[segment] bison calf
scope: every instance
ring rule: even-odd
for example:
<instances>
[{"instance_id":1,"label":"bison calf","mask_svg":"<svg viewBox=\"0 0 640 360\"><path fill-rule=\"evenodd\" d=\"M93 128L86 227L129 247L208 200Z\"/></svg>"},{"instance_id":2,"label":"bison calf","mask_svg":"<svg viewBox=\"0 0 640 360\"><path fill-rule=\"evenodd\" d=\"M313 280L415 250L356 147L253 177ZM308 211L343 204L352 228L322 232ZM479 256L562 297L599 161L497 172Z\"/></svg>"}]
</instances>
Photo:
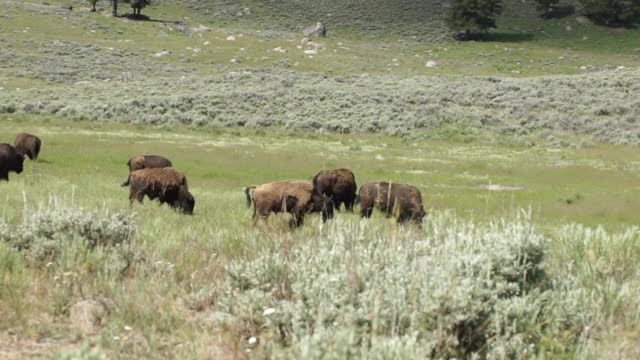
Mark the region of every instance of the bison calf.
<instances>
[{"instance_id":1,"label":"bison calf","mask_svg":"<svg viewBox=\"0 0 640 360\"><path fill-rule=\"evenodd\" d=\"M151 168L133 171L129 178L130 194L129 198L131 203L136 200L142 203L144 196L148 196L151 200L158 199L161 204L167 203L169 206L186 214L193 214L193 210L195 205L195 199L188 190L187 179L183 174L172 168Z\"/></svg>"},{"instance_id":2,"label":"bison calf","mask_svg":"<svg viewBox=\"0 0 640 360\"><path fill-rule=\"evenodd\" d=\"M333 204L329 198L315 191L311 182L296 180L289 180L264 184L257 186L248 187L244 189L246 196L248 206L254 205L253 219L255 224L258 220L266 221L271 212L276 213L286 212L291 214L290 227L298 227L302 225L304 221L305 214L309 213L318 212L322 213L323 222L333 217Z\"/></svg>"},{"instance_id":3,"label":"bison calf","mask_svg":"<svg viewBox=\"0 0 640 360\"><path fill-rule=\"evenodd\" d=\"M331 198L336 209L340 210L342 204L344 204L347 211L353 211L353 206L355 202L357 189L355 178L355 176L351 170L347 169L336 169L334 170L324 170L318 173L312 180L314 188L318 193L325 195Z\"/></svg>"},{"instance_id":4,"label":"bison calf","mask_svg":"<svg viewBox=\"0 0 640 360\"><path fill-rule=\"evenodd\" d=\"M134 171L143 169L148 168L158 168L173 167L171 161L164 157L156 155L140 155L132 158L128 160L127 164L130 173ZM120 185L123 187L129 186L130 178L129 177L125 182Z\"/></svg>"},{"instance_id":5,"label":"bison calf","mask_svg":"<svg viewBox=\"0 0 640 360\"><path fill-rule=\"evenodd\" d=\"M22 155L28 156L30 160L37 160L41 147L41 140L37 136L26 133L21 133L16 136L15 142L15 147L16 151Z\"/></svg>"},{"instance_id":6,"label":"bison calf","mask_svg":"<svg viewBox=\"0 0 640 360\"><path fill-rule=\"evenodd\" d=\"M9 181L9 172L14 172L19 175L23 170L24 156L18 152L17 152L15 148L9 144L4 143L0 143L0 180Z\"/></svg>"},{"instance_id":7,"label":"bison calf","mask_svg":"<svg viewBox=\"0 0 640 360\"><path fill-rule=\"evenodd\" d=\"M397 212L397 220L400 224L410 220L420 224L426 213L423 207L421 194L419 190L413 186L403 184L382 182L363 184L358 194L358 201L361 207L361 216L367 218L371 216L374 206L384 213L387 219Z\"/></svg>"}]
</instances>

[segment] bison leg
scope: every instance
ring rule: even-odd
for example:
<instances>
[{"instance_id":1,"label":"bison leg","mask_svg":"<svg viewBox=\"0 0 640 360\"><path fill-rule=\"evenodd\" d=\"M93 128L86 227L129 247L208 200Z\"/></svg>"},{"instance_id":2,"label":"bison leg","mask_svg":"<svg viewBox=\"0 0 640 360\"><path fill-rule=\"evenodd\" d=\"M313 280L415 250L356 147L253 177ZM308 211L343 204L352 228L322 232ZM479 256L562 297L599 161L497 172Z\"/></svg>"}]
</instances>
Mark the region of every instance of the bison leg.
<instances>
[{"instance_id":1,"label":"bison leg","mask_svg":"<svg viewBox=\"0 0 640 360\"><path fill-rule=\"evenodd\" d=\"M364 218L370 218L372 214L373 208L373 206L369 206L367 207L362 207L361 212L361 217Z\"/></svg>"},{"instance_id":2,"label":"bison leg","mask_svg":"<svg viewBox=\"0 0 640 360\"><path fill-rule=\"evenodd\" d=\"M133 202L137 200L139 203L143 203L144 193L140 191L136 191L132 189L130 191L129 201L130 199L130 205L134 203Z\"/></svg>"},{"instance_id":3,"label":"bison leg","mask_svg":"<svg viewBox=\"0 0 640 360\"><path fill-rule=\"evenodd\" d=\"M294 228L302 226L304 222L304 211L300 210L297 210L292 212L292 216L289 222L289 226L290 228Z\"/></svg>"},{"instance_id":4,"label":"bison leg","mask_svg":"<svg viewBox=\"0 0 640 360\"><path fill-rule=\"evenodd\" d=\"M8 181L9 179L8 175L8 171L0 171L0 181Z\"/></svg>"}]
</instances>

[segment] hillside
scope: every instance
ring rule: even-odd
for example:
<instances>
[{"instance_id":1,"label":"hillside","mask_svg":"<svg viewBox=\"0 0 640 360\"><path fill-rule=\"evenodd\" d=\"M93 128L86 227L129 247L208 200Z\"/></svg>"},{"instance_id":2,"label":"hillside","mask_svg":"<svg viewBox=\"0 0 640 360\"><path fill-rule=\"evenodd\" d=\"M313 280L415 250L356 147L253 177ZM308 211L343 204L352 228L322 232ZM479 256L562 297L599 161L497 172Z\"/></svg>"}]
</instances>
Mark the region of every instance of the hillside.
<instances>
[{"instance_id":1,"label":"hillside","mask_svg":"<svg viewBox=\"0 0 640 360\"><path fill-rule=\"evenodd\" d=\"M457 133L467 140L480 139L494 141L496 136L516 142L532 142L570 137L569 143L582 143L582 137L599 142L640 144L635 125L639 109L637 96L640 55L635 41L640 30L613 30L596 26L575 14L560 19L542 20L530 5L509 1L496 29L488 38L493 41L461 43L450 41L441 21L444 3L425 1L319 1L245 1L240 4L223 0L181 2L161 1L144 11L153 21L134 21L110 18L107 1L99 2L99 13L90 13L84 1L73 1L73 12L61 1L41 2L0 0L4 16L0 27L0 112L53 115L67 118L163 125L276 127L345 132L366 131L417 137L445 138ZM299 28L320 19L329 26L330 37L302 44Z\"/></svg>"}]
</instances>

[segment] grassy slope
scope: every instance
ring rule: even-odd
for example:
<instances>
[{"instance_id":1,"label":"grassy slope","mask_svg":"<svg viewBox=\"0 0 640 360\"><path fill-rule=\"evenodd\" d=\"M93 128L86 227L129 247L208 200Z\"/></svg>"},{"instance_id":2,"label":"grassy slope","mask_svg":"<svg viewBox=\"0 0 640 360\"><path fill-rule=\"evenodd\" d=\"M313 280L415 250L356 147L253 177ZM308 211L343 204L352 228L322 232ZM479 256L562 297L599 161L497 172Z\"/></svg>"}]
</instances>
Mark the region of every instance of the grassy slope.
<instances>
[{"instance_id":1,"label":"grassy slope","mask_svg":"<svg viewBox=\"0 0 640 360\"><path fill-rule=\"evenodd\" d=\"M534 220L543 230L553 234L559 225L571 222L601 224L611 229L623 229L635 223L640 204L631 194L637 191L640 158L634 148L602 146L577 150L472 145L431 142L405 143L394 137L321 135L237 130L198 132L187 129L162 130L126 125L102 125L67 122L45 118L1 117L0 141L10 141L17 131L29 131L41 135L44 141L40 162L27 162L23 175L11 174L11 182L2 184L3 217L11 223L19 222L25 208L44 206L53 199L66 206L86 208L128 209L127 190L118 186L126 177L126 158L137 153L165 153L189 178L190 186L197 200L195 216L187 217L147 201L144 206L135 205L136 232L133 248L140 263L130 277L122 279L109 275L108 251L75 255L47 269L16 265L3 280L10 292L0 292L0 330L17 335L18 342L0 339L7 354L27 357L35 338L48 339L40 349L74 349L86 341L115 357L146 356L205 358L219 350L232 355L234 343L245 336L241 329L221 330L211 325L212 309L205 295L223 277L223 266L232 260L251 258L266 247L278 246L283 239L300 244L323 233L318 217L311 217L304 228L291 234L286 229L286 217L271 218L268 232L253 229L249 211L245 206L241 186L279 179L310 178L318 169L345 166L353 167L359 183L383 179L414 183L423 191L426 207L435 215L451 209L464 218L485 219L500 217L511 218L518 208L531 207ZM67 308L86 294L105 295L116 303L117 310L109 318L98 337L78 337L67 321ZM565 266L561 259L568 259L580 253L566 253L566 246L582 246L573 239L552 246L548 260L551 270ZM377 214L373 220L387 236L398 236L396 225ZM341 214L329 226L357 226L359 221L356 215ZM573 347L557 339L548 339L548 346L562 352ZM627 332L628 340L635 336L635 321L614 330ZM490 184L523 188L518 190L490 191L483 187ZM385 160L374 160L380 153Z\"/></svg>"}]
</instances>

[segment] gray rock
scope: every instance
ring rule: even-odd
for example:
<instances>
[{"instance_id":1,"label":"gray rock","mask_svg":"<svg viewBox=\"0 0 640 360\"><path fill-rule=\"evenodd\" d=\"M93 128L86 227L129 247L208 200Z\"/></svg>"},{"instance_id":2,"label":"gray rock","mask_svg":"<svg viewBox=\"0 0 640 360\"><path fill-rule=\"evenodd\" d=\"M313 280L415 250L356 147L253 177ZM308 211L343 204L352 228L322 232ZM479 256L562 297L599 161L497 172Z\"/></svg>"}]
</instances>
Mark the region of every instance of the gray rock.
<instances>
[{"instance_id":1,"label":"gray rock","mask_svg":"<svg viewBox=\"0 0 640 360\"><path fill-rule=\"evenodd\" d=\"M92 335L98 332L102 325L104 319L108 316L110 311L106 301L93 299L87 299L79 302L72 306L70 310L70 319L72 326L85 335Z\"/></svg>"},{"instance_id":2,"label":"gray rock","mask_svg":"<svg viewBox=\"0 0 640 360\"><path fill-rule=\"evenodd\" d=\"M303 33L305 37L310 37L315 35L316 36L325 37L327 32L326 27L320 22L315 23L317 24L308 27L303 30Z\"/></svg>"}]
</instances>

